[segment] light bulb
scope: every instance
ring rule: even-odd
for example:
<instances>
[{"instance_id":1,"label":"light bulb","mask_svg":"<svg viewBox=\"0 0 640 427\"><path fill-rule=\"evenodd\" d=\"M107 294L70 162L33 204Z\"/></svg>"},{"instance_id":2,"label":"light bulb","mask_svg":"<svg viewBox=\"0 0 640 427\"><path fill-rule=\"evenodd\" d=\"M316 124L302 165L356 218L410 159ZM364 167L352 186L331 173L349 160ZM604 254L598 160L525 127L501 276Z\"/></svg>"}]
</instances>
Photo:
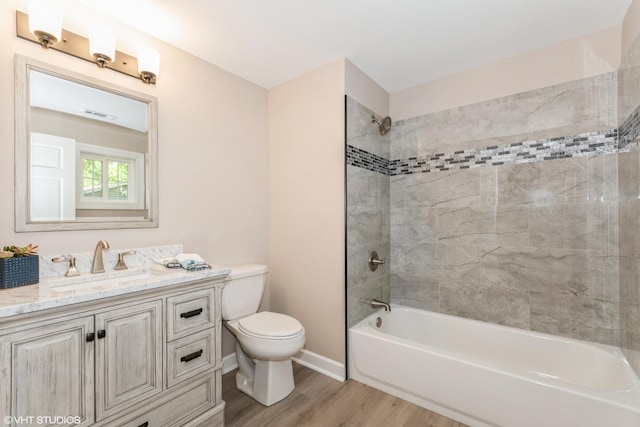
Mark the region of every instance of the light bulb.
<instances>
[{"instance_id":1,"label":"light bulb","mask_svg":"<svg viewBox=\"0 0 640 427\"><path fill-rule=\"evenodd\" d=\"M58 2L54 0L28 0L29 30L37 37L43 47L47 48L51 45L61 40L63 16L62 11Z\"/></svg>"},{"instance_id":2,"label":"light bulb","mask_svg":"<svg viewBox=\"0 0 640 427\"><path fill-rule=\"evenodd\" d=\"M159 63L160 57L158 52L151 48L145 47L138 50L138 71L142 80L148 84L155 84L159 71Z\"/></svg>"},{"instance_id":3,"label":"light bulb","mask_svg":"<svg viewBox=\"0 0 640 427\"><path fill-rule=\"evenodd\" d=\"M95 58L97 63L100 68L103 68L115 59L115 48L116 40L115 36L111 31L102 29L94 29L90 32L89 43L90 54Z\"/></svg>"}]
</instances>

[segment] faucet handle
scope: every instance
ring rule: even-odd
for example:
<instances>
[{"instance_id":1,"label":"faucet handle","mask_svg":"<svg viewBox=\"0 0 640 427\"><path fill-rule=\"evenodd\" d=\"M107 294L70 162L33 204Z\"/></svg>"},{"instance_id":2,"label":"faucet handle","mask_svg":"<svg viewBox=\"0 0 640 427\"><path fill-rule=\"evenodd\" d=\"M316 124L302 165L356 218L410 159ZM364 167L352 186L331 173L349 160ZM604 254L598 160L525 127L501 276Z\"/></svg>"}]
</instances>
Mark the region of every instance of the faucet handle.
<instances>
[{"instance_id":1,"label":"faucet handle","mask_svg":"<svg viewBox=\"0 0 640 427\"><path fill-rule=\"evenodd\" d=\"M76 267L76 258L70 255L66 255L68 256L63 256L54 258L53 257L51 261L56 263L63 262L69 262L69 267L65 275L65 276L70 277L79 276L80 274Z\"/></svg>"},{"instance_id":2,"label":"faucet handle","mask_svg":"<svg viewBox=\"0 0 640 427\"><path fill-rule=\"evenodd\" d=\"M385 261L384 259L380 259L376 251L372 251L369 258L368 262L369 268L372 271L376 271L378 266L378 265L382 265L382 273L385 273Z\"/></svg>"},{"instance_id":3,"label":"faucet handle","mask_svg":"<svg viewBox=\"0 0 640 427\"><path fill-rule=\"evenodd\" d=\"M126 251L118 254L118 260L116 265L113 270L122 270L129 269L124 261L124 256L137 254L135 250L129 250L131 251Z\"/></svg>"}]
</instances>

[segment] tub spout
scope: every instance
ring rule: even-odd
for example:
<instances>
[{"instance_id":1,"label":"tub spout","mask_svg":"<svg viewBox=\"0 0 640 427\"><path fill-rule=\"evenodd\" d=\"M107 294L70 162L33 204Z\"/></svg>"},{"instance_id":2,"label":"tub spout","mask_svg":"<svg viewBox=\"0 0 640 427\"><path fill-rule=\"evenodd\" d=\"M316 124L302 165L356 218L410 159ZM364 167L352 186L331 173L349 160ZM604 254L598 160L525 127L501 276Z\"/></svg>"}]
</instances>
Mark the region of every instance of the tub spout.
<instances>
[{"instance_id":1,"label":"tub spout","mask_svg":"<svg viewBox=\"0 0 640 427\"><path fill-rule=\"evenodd\" d=\"M372 308L376 308L383 307L384 309L384 311L391 311L391 307L390 304L376 299L373 299L371 302L371 306Z\"/></svg>"}]
</instances>

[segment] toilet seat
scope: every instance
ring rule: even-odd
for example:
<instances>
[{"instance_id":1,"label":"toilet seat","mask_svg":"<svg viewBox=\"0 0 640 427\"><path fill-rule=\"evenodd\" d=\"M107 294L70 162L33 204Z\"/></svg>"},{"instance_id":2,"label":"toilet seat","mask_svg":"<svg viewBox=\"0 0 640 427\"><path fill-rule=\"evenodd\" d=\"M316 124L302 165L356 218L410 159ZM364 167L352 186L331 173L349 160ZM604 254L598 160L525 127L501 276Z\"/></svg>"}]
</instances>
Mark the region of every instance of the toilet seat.
<instances>
[{"instance_id":1,"label":"toilet seat","mask_svg":"<svg viewBox=\"0 0 640 427\"><path fill-rule=\"evenodd\" d=\"M245 334L258 338L283 339L289 339L304 333L304 329L299 321L290 316L278 313L264 311L243 318L238 321L238 329Z\"/></svg>"}]
</instances>

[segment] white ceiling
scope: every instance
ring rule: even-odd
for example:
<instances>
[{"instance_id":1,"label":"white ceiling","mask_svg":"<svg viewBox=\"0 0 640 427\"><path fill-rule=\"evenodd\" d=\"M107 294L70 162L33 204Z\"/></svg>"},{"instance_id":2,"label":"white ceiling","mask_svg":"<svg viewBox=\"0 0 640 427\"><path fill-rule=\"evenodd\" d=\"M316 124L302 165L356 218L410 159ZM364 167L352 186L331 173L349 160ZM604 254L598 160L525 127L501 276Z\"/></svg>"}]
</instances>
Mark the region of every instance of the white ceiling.
<instances>
[{"instance_id":1,"label":"white ceiling","mask_svg":"<svg viewBox=\"0 0 640 427\"><path fill-rule=\"evenodd\" d=\"M87 4L103 13L189 52L265 88L270 88L338 58L346 57L388 91L393 92L448 75L616 25L621 23L632 0L107 0L72 0Z\"/></svg>"}]
</instances>

